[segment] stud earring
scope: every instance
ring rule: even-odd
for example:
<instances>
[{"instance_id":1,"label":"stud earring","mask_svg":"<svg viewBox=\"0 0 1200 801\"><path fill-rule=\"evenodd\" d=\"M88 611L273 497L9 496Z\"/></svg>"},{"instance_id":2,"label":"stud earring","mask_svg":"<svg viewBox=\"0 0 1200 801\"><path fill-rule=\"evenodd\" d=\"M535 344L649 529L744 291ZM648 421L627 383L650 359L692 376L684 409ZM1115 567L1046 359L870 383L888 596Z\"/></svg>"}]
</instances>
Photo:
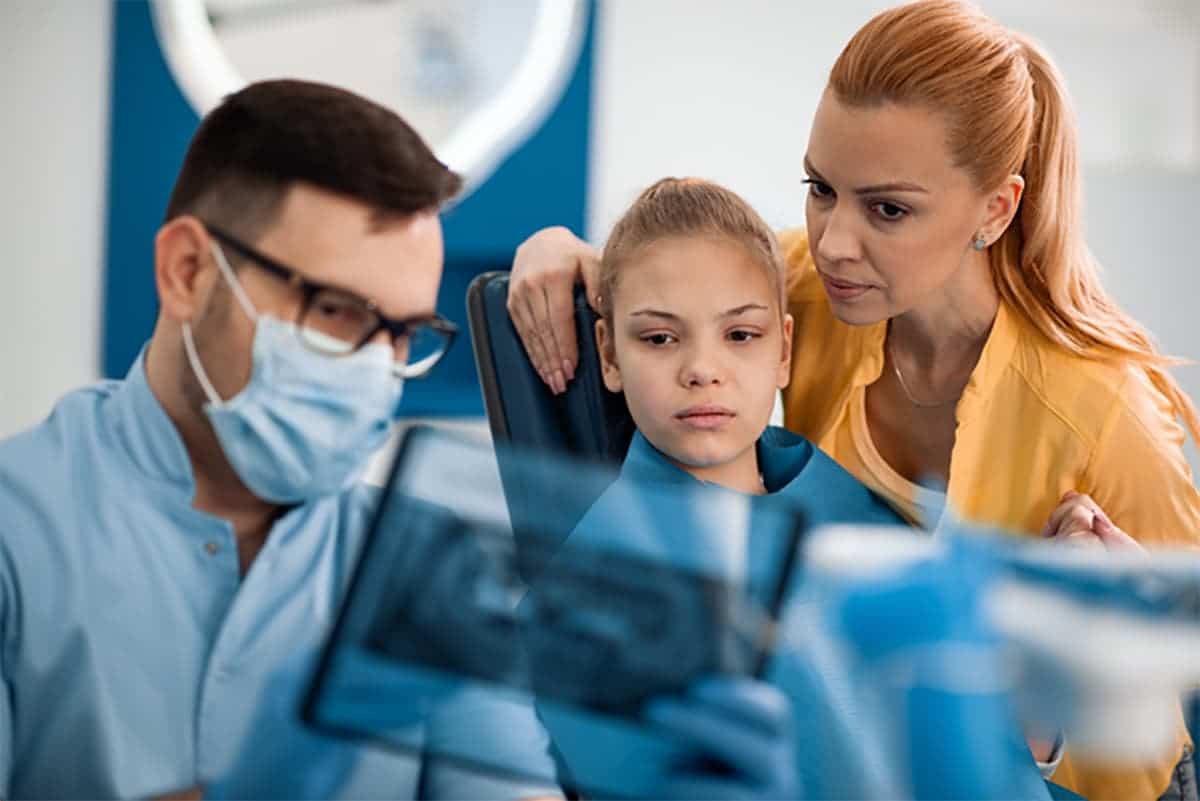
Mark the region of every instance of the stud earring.
<instances>
[{"instance_id":1,"label":"stud earring","mask_svg":"<svg viewBox=\"0 0 1200 801\"><path fill-rule=\"evenodd\" d=\"M989 246L985 236L981 231L975 235L972 244L972 246L975 251L982 251Z\"/></svg>"}]
</instances>

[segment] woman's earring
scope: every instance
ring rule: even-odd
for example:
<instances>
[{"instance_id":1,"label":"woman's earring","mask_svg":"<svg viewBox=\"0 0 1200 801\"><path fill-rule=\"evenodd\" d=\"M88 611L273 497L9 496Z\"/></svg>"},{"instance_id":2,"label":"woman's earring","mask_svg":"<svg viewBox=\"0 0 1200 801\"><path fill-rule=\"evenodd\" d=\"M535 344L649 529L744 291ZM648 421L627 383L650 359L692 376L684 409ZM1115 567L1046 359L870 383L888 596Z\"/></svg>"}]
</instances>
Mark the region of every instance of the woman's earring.
<instances>
[{"instance_id":1,"label":"woman's earring","mask_svg":"<svg viewBox=\"0 0 1200 801\"><path fill-rule=\"evenodd\" d=\"M989 246L985 236L981 231L975 235L972 243L973 249L978 252L983 250Z\"/></svg>"}]
</instances>

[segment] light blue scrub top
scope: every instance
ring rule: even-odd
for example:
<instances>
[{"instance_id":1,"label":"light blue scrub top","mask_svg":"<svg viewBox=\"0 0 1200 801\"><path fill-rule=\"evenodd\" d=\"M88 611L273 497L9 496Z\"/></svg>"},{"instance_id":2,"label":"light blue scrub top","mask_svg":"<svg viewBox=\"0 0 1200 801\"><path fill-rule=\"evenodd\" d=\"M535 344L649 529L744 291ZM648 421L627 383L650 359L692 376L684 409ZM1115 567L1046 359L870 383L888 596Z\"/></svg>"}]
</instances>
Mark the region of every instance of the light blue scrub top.
<instances>
[{"instance_id":1,"label":"light blue scrub top","mask_svg":"<svg viewBox=\"0 0 1200 801\"><path fill-rule=\"evenodd\" d=\"M353 566L375 495L365 486L293 508L277 521L246 577L240 577L235 534L229 522L192 509L194 488L189 459L177 431L148 387L141 356L124 381L107 381L64 397L44 423L0 444L0 798L45 797L71 798L144 797L214 781L230 768L253 718L257 699L280 666L314 656L330 625ZM518 784L413 756L368 749L343 793L347 797L513 798L547 793L547 788Z\"/></svg>"}]
</instances>

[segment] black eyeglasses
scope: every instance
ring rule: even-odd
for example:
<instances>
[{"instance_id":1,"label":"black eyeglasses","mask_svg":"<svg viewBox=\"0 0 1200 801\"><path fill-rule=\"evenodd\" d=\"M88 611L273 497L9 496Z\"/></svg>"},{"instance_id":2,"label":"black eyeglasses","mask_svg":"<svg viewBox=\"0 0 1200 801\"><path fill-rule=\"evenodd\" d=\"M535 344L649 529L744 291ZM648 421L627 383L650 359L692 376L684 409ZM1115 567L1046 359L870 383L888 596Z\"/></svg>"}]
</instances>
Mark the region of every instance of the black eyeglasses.
<instances>
[{"instance_id":1,"label":"black eyeglasses","mask_svg":"<svg viewBox=\"0 0 1200 801\"><path fill-rule=\"evenodd\" d=\"M383 316L373 302L347 291L309 280L294 269L266 256L234 237L207 223L206 228L214 238L254 264L295 287L302 293L302 303L295 322L299 338L306 347L328 356L340 356L355 352L382 331L389 332L395 352L394 374L405 379L421 378L428 374L454 342L459 329L454 323L438 315L396 320Z\"/></svg>"}]
</instances>

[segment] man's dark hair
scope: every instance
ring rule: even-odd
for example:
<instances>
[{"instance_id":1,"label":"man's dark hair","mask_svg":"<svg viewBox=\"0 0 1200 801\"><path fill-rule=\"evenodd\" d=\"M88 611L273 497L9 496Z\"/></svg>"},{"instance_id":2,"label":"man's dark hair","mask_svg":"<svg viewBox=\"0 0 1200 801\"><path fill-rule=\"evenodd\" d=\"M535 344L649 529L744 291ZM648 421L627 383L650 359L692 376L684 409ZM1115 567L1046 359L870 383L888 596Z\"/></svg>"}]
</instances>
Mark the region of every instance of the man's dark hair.
<instances>
[{"instance_id":1,"label":"man's dark hair","mask_svg":"<svg viewBox=\"0 0 1200 801\"><path fill-rule=\"evenodd\" d=\"M365 203L383 220L435 210L461 189L461 178L439 161L419 135L393 111L344 89L299 80L273 80L256 83L226 97L202 122L190 144L167 207L166 220L190 213L244 236L255 238L276 219L284 196L292 184L302 182Z\"/></svg>"}]
</instances>

